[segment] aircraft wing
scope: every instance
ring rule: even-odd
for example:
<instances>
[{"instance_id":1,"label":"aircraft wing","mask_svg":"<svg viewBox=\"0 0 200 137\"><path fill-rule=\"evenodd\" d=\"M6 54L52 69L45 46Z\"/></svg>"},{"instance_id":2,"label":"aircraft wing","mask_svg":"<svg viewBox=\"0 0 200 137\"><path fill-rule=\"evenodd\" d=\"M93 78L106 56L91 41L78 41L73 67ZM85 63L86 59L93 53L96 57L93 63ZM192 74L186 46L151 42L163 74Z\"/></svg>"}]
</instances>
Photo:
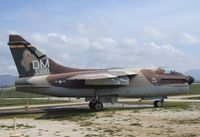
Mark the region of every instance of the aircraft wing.
<instances>
[{"instance_id":1,"label":"aircraft wing","mask_svg":"<svg viewBox=\"0 0 200 137\"><path fill-rule=\"evenodd\" d=\"M95 73L97 74L93 73L92 74L88 73L90 74L79 74L68 79L71 80L93 80L100 79L113 78L117 77L117 76L109 74L110 73Z\"/></svg>"},{"instance_id":2,"label":"aircraft wing","mask_svg":"<svg viewBox=\"0 0 200 137\"><path fill-rule=\"evenodd\" d=\"M69 80L85 80L85 84L88 85L129 85L129 77L127 76L132 76L137 75L137 73L131 70L125 69L112 69L102 72L87 73L83 74L79 74L68 79Z\"/></svg>"}]
</instances>

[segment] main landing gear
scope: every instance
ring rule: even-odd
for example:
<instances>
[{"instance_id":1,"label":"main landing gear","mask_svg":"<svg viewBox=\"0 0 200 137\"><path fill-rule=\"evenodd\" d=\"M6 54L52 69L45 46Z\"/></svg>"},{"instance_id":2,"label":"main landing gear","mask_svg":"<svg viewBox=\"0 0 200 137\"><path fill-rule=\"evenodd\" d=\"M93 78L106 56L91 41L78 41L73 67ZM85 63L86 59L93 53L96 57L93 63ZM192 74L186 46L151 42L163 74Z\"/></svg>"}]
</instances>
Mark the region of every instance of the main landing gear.
<instances>
[{"instance_id":1,"label":"main landing gear","mask_svg":"<svg viewBox=\"0 0 200 137\"><path fill-rule=\"evenodd\" d=\"M103 105L102 102L101 102L97 100L94 100L90 102L89 105L90 108L97 111L101 111L103 109Z\"/></svg>"},{"instance_id":2,"label":"main landing gear","mask_svg":"<svg viewBox=\"0 0 200 137\"><path fill-rule=\"evenodd\" d=\"M96 94L95 96L90 97L86 97L85 100L86 102L89 101L89 108L91 108L91 109L96 111L100 111L104 109L103 103L114 103L118 102L118 95L101 95L101 96Z\"/></svg>"},{"instance_id":3,"label":"main landing gear","mask_svg":"<svg viewBox=\"0 0 200 137\"><path fill-rule=\"evenodd\" d=\"M161 100L155 100L154 103L154 107L163 107L164 99L159 99Z\"/></svg>"}]
</instances>

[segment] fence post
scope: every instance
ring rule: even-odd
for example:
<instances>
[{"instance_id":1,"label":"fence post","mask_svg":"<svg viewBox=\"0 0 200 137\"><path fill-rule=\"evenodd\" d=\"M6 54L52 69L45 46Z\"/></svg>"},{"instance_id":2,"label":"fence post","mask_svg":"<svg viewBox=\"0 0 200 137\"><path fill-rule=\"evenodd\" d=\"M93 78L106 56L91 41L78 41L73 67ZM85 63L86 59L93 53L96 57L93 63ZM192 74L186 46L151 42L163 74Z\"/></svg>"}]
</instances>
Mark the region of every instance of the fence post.
<instances>
[{"instance_id":1,"label":"fence post","mask_svg":"<svg viewBox=\"0 0 200 137\"><path fill-rule=\"evenodd\" d=\"M13 124L13 136L11 133L10 137L20 137L20 135L16 134L16 117L14 117Z\"/></svg>"},{"instance_id":2,"label":"fence post","mask_svg":"<svg viewBox=\"0 0 200 137\"><path fill-rule=\"evenodd\" d=\"M3 103L2 98L2 87L0 87L1 91L0 89L1 95L1 107L2 105L2 101Z\"/></svg>"},{"instance_id":3,"label":"fence post","mask_svg":"<svg viewBox=\"0 0 200 137\"><path fill-rule=\"evenodd\" d=\"M0 87L1 97L1 107L2 105L3 100L2 102L3 95L1 94L3 94L2 91L2 87Z\"/></svg>"},{"instance_id":4,"label":"fence post","mask_svg":"<svg viewBox=\"0 0 200 137\"><path fill-rule=\"evenodd\" d=\"M26 103L25 110L28 111L29 109L29 101L28 103L29 99L28 93L26 93Z\"/></svg>"}]
</instances>

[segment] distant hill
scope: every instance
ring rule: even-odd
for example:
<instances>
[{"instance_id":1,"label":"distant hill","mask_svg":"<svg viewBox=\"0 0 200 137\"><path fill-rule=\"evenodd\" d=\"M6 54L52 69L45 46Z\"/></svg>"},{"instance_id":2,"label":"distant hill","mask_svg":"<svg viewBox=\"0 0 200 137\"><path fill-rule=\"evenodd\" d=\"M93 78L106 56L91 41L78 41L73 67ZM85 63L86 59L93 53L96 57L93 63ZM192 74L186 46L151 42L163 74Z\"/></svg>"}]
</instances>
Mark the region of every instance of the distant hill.
<instances>
[{"instance_id":1,"label":"distant hill","mask_svg":"<svg viewBox=\"0 0 200 137\"><path fill-rule=\"evenodd\" d=\"M0 86L11 86L15 84L15 80L19 77L18 76L6 75L0 75Z\"/></svg>"},{"instance_id":2,"label":"distant hill","mask_svg":"<svg viewBox=\"0 0 200 137\"><path fill-rule=\"evenodd\" d=\"M185 74L190 75L194 77L196 82L198 82L196 81L200 82L200 69L193 69L186 71Z\"/></svg>"}]
</instances>

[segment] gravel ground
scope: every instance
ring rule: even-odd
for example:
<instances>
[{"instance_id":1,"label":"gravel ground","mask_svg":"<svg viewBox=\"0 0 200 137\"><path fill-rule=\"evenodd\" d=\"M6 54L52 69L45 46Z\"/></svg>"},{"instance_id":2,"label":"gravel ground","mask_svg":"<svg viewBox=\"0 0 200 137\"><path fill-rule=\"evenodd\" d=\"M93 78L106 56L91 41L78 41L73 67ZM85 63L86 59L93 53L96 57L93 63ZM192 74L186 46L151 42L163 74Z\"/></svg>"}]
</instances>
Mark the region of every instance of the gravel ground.
<instances>
[{"instance_id":1,"label":"gravel ground","mask_svg":"<svg viewBox=\"0 0 200 137\"><path fill-rule=\"evenodd\" d=\"M123 109L110 109L100 112L91 112L90 110L84 109L77 111L72 109L64 112L60 112L52 114L39 114L31 115L17 116L17 133L22 137L57 137L90 137L97 136L108 137L113 136L136 137L189 137L200 137L200 103L190 105L188 109L178 108L147 108L139 109L141 108ZM0 118L0 137L9 137L12 132L12 125L13 121L11 117Z\"/></svg>"}]
</instances>

